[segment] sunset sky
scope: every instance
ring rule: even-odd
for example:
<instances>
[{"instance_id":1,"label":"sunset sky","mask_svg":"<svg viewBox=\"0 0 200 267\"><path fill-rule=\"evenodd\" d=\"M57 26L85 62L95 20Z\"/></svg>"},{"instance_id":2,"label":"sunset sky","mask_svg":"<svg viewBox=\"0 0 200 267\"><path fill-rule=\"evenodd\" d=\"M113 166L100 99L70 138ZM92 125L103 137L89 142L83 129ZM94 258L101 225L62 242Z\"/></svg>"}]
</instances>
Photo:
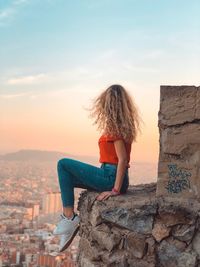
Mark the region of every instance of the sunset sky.
<instances>
[{"instance_id":1,"label":"sunset sky","mask_svg":"<svg viewBox=\"0 0 200 267\"><path fill-rule=\"evenodd\" d=\"M98 155L98 139L100 134L84 107L88 107L92 99L108 86L114 83L119 83L127 89L135 101L145 124L142 128L142 133L132 147L131 161L155 162L158 160L159 144L159 133L157 125L158 118L160 85L200 85L200 18L200 1L194 0L99 0L0 0L0 118L1 122L0 141L0 153L14 152L20 149L31 149L54 150L77 155Z\"/></svg>"}]
</instances>

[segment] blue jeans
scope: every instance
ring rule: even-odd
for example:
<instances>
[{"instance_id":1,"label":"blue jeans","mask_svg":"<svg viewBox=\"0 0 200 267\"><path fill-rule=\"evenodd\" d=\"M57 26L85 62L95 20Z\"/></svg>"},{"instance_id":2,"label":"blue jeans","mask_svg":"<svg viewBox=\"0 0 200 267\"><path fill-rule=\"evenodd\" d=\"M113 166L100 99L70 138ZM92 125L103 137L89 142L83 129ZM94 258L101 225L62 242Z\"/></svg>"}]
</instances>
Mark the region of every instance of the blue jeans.
<instances>
[{"instance_id":1,"label":"blue jeans","mask_svg":"<svg viewBox=\"0 0 200 267\"><path fill-rule=\"evenodd\" d=\"M74 207L74 189L75 187L79 188L88 189L100 192L105 191L111 191L115 183L117 169L117 165L115 164L102 163L100 167L98 167L76 160L69 158L62 158L57 162L57 166L58 178L61 192L61 196L63 207L69 206ZM124 177L122 185L120 192L125 194L129 185L129 180L128 169L127 167Z\"/></svg>"}]
</instances>

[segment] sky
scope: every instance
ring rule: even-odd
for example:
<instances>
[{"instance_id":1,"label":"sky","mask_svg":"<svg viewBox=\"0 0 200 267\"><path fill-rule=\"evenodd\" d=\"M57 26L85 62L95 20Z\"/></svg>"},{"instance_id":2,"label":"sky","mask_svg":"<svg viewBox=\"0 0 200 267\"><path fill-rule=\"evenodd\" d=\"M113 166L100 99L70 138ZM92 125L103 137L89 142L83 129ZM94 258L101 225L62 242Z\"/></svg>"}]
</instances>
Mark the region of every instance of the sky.
<instances>
[{"instance_id":1,"label":"sky","mask_svg":"<svg viewBox=\"0 0 200 267\"><path fill-rule=\"evenodd\" d=\"M93 98L112 84L117 83L123 85L130 94L137 106L144 123L137 140L132 146L131 161L157 162L159 155L159 141L158 116L160 96L160 85L200 85L200 21L199 17L200 9L200 1L195 0L77 0L0 0L0 122L1 126L0 135L0 154L14 152L20 149L36 149L60 151L76 155L82 155L99 156L98 139L100 134L85 108L89 107Z\"/></svg>"}]
</instances>

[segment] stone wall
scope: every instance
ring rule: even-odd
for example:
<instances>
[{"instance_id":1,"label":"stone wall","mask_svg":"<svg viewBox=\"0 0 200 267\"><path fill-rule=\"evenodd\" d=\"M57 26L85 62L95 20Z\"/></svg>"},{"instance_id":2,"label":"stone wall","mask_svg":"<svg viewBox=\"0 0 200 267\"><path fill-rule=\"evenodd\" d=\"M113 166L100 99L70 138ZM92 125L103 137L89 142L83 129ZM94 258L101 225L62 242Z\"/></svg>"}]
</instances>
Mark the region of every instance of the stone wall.
<instances>
[{"instance_id":1,"label":"stone wall","mask_svg":"<svg viewBox=\"0 0 200 267\"><path fill-rule=\"evenodd\" d=\"M159 140L160 148L159 154L158 175L156 196L166 196L188 198L193 198L200 199L200 87L190 86L160 86L160 109L158 115L158 124L160 136Z\"/></svg>"},{"instance_id":2,"label":"stone wall","mask_svg":"<svg viewBox=\"0 0 200 267\"><path fill-rule=\"evenodd\" d=\"M199 225L200 221L200 203L195 200L177 200L175 204L170 197L156 197L156 183L152 184L129 186L128 193L120 196L114 196L103 201L98 201L94 199L99 193L89 190L85 190L81 193L78 204L78 208L81 220L79 233L80 237L80 241L78 251L78 266L85 267L149 267L200 267L200 229Z\"/></svg>"}]
</instances>

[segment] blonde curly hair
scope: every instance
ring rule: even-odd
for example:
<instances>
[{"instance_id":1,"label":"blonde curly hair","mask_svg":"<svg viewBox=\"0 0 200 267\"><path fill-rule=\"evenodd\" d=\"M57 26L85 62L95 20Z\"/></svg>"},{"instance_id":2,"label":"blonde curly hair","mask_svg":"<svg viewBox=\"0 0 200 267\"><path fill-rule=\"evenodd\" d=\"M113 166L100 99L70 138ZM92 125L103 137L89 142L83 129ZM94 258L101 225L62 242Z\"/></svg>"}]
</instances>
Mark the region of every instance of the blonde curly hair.
<instances>
[{"instance_id":1,"label":"blonde curly hair","mask_svg":"<svg viewBox=\"0 0 200 267\"><path fill-rule=\"evenodd\" d=\"M132 98L124 87L118 84L113 84L105 90L98 96L92 100L92 107L88 109L90 112L89 117L95 117L95 120L93 124L98 124L98 130L103 130L105 135L117 136L121 136L127 143L131 143L136 140L137 135L139 130L141 132L140 126L140 122L143 122L139 114L138 109Z\"/></svg>"}]
</instances>

